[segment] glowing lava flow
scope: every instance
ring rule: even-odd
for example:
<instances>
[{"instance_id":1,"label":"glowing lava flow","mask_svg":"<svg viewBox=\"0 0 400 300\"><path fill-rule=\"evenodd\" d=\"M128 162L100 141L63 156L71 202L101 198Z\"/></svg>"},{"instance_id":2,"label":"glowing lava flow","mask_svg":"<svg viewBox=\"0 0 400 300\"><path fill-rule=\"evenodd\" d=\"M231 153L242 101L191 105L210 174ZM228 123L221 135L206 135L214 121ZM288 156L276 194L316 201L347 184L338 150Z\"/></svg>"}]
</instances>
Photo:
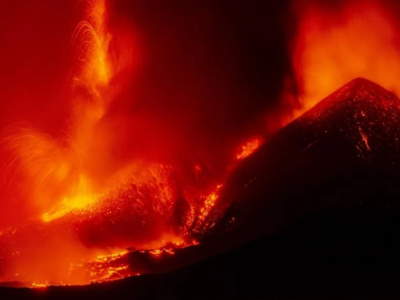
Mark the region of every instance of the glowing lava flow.
<instances>
[{"instance_id":1,"label":"glowing lava flow","mask_svg":"<svg viewBox=\"0 0 400 300\"><path fill-rule=\"evenodd\" d=\"M107 26L107 8L105 0L88 1L87 20L81 22L75 32L74 43L78 48L79 67L75 74L71 88L71 102L72 110L69 129L63 138L55 138L32 128L15 126L7 132L1 143L6 162L2 164L6 186L11 186L17 197L25 200L29 213L26 219L0 228L0 282L20 282L24 285L39 288L51 285L78 285L119 279L140 273L135 265L129 264L127 258L130 252L149 254L159 260L165 255L174 255L174 250L196 244L196 238L216 222L212 215L213 208L218 205L219 196L225 178L207 182L206 186L181 180L183 176L170 165L146 161L138 157L122 166L110 168L108 134L97 130L99 122L106 116L110 105L121 90L115 87L114 77L124 68L133 68L138 58L110 56L110 45L113 41ZM236 157L232 157L231 170L241 160L250 155L262 144L261 139L253 139L241 146ZM117 49L137 43L123 40L124 45L115 45ZM201 167L194 167L195 172L202 173Z\"/></svg>"},{"instance_id":2,"label":"glowing lava flow","mask_svg":"<svg viewBox=\"0 0 400 300\"><path fill-rule=\"evenodd\" d=\"M240 153L237 154L236 157L237 160L241 160L249 156L253 153L259 148L262 143L262 141L260 138L256 138L254 139L249 141L243 145L242 145Z\"/></svg>"}]
</instances>

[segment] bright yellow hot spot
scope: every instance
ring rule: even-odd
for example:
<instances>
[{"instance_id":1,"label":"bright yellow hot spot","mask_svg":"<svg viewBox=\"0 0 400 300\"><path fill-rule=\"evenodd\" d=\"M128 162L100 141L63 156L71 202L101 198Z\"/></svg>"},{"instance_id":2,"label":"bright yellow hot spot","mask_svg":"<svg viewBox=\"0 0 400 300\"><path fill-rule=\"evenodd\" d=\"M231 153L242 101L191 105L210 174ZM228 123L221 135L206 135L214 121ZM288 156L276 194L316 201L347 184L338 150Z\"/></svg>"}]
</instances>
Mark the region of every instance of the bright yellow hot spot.
<instances>
[{"instance_id":1,"label":"bright yellow hot spot","mask_svg":"<svg viewBox=\"0 0 400 300\"><path fill-rule=\"evenodd\" d=\"M87 208L90 204L94 203L97 198L91 191L90 184L88 180L85 176L81 175L77 184L71 194L74 196L64 197L60 203L49 212L47 212L42 215L42 220L46 223L59 218L74 210L81 210Z\"/></svg>"}]
</instances>

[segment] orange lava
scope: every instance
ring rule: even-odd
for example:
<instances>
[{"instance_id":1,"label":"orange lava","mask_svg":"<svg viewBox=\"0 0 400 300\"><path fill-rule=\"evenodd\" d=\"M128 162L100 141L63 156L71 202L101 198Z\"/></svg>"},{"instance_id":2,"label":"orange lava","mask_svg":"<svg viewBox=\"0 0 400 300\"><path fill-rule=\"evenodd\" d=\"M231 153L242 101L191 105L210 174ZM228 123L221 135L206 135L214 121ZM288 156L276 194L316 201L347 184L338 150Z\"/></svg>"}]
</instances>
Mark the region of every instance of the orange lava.
<instances>
[{"instance_id":1,"label":"orange lava","mask_svg":"<svg viewBox=\"0 0 400 300\"><path fill-rule=\"evenodd\" d=\"M207 221L207 217L210 213L211 209L215 206L216 202L217 201L219 196L219 192L223 185L221 184L220 184L215 187L215 188L210 194L205 197L203 206L202 207L200 210L200 212L199 219L203 222Z\"/></svg>"},{"instance_id":2,"label":"orange lava","mask_svg":"<svg viewBox=\"0 0 400 300\"><path fill-rule=\"evenodd\" d=\"M294 43L293 63L300 91L300 101L301 107L288 118L288 122L306 111L328 95L353 79L359 77L365 78L377 83L388 90L400 95L400 88L397 80L400 76L400 51L398 47L397 27L394 17L390 13L390 7L385 6L382 1L339 1L338 7L330 6L326 2L306 1L297 0L293 6L299 18L298 33Z\"/></svg>"},{"instance_id":3,"label":"orange lava","mask_svg":"<svg viewBox=\"0 0 400 300\"><path fill-rule=\"evenodd\" d=\"M256 138L254 139L249 141L243 145L241 147L241 151L236 155L236 159L239 160L241 160L249 156L253 153L259 148L262 143L262 141L260 138Z\"/></svg>"}]
</instances>

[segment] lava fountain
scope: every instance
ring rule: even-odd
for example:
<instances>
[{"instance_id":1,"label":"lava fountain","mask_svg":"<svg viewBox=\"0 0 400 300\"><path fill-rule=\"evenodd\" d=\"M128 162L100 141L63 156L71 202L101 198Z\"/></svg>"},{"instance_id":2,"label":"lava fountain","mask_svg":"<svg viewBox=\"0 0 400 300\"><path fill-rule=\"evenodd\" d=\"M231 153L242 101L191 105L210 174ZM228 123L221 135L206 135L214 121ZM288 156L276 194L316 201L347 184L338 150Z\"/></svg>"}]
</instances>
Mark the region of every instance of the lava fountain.
<instances>
[{"instance_id":1,"label":"lava fountain","mask_svg":"<svg viewBox=\"0 0 400 300\"><path fill-rule=\"evenodd\" d=\"M180 171L168 164L137 157L122 165L113 166L111 143L114 132L107 130L100 130L98 124L105 116L111 104L125 88L121 77L128 76L133 77L136 70L140 68L143 59L139 40L133 32L123 34L123 28L119 28L119 39L114 39L107 25L108 10L106 0L87 1L86 19L78 25L73 36L73 42L77 55L77 61L69 87L69 93L71 111L67 130L62 137L54 137L27 125L15 125L8 128L1 139L3 188L12 190L18 200L1 213L17 216L23 211L28 211L23 216L0 225L0 281L4 283L19 282L26 286L40 287L50 285L86 284L121 278L137 274L136 270L127 264L125 254L130 251L147 251L156 256L165 251L172 254L175 249L192 245L215 221L210 213L217 202L222 183L232 168L258 148L263 139L256 138L244 143L232 157L232 165L218 181L206 179L204 167L201 162L194 162L188 167L189 171ZM191 181L185 178L188 172L192 177Z\"/></svg>"}]
</instances>

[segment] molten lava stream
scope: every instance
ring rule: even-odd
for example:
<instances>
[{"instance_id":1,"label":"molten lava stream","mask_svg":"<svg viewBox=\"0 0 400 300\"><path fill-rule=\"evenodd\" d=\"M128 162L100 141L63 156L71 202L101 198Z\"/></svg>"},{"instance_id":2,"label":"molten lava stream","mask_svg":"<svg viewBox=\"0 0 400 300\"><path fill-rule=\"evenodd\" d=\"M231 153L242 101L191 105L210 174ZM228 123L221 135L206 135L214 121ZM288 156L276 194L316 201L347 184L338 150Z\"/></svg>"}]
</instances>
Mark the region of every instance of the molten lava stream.
<instances>
[{"instance_id":1,"label":"molten lava stream","mask_svg":"<svg viewBox=\"0 0 400 300\"><path fill-rule=\"evenodd\" d=\"M208 195L196 194L188 198L194 201L179 198L179 191L174 182L173 170L169 166L134 164L117 176L108 192L97 196L90 202L73 207L70 202L62 204L59 211L43 214L40 219L34 219L19 226L6 229L0 234L0 245L2 261L5 266L1 279L2 282L25 282L29 286L40 287L44 285L83 284L119 279L146 271L128 263L128 252L135 251L146 253L162 258L161 254L174 255L174 250L197 244L193 236L202 234L217 221L210 213L218 200L218 194L223 184L218 184ZM258 138L243 145L237 159L250 155L261 142ZM181 215L185 215L186 224L179 221ZM182 201L187 208L182 210Z\"/></svg>"}]
</instances>

